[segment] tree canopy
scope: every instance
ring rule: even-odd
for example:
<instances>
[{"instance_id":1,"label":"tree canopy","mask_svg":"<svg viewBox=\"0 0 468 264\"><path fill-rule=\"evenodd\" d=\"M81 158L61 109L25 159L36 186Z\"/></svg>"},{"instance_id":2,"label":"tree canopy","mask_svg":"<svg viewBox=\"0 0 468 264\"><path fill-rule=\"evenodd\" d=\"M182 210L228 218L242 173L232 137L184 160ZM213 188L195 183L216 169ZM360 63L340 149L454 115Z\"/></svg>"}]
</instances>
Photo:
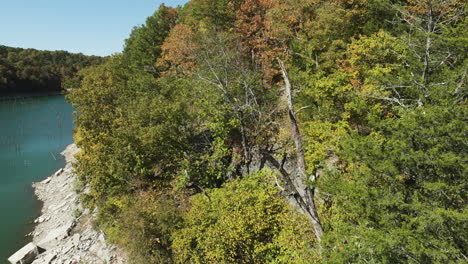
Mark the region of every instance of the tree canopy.
<instances>
[{"instance_id":1,"label":"tree canopy","mask_svg":"<svg viewBox=\"0 0 468 264\"><path fill-rule=\"evenodd\" d=\"M460 263L468 261L467 183L466 76L467 71L466 2L455 0L367 0L363 1L343 0L193 0L182 7L172 8L162 5L146 23L132 31L122 54L115 55L103 64L79 71L77 81L79 88L68 93L68 98L77 109L75 141L81 147L76 168L80 180L90 191L81 195L87 206L99 208L98 225L107 233L110 240L126 248L135 263Z\"/></svg>"}]
</instances>

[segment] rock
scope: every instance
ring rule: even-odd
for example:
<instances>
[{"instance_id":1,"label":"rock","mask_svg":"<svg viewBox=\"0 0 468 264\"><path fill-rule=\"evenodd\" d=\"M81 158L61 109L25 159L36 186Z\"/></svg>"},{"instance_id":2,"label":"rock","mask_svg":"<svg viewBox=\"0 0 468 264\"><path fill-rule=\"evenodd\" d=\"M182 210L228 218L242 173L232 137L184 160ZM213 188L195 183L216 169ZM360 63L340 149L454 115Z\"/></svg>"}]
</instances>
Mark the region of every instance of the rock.
<instances>
[{"instance_id":1,"label":"rock","mask_svg":"<svg viewBox=\"0 0 468 264\"><path fill-rule=\"evenodd\" d=\"M51 177L49 177L40 183L44 184L48 184L51 180Z\"/></svg>"},{"instance_id":2,"label":"rock","mask_svg":"<svg viewBox=\"0 0 468 264\"><path fill-rule=\"evenodd\" d=\"M44 258L44 262L47 263L51 263L53 259L54 260L55 259L57 255L54 253L48 255Z\"/></svg>"},{"instance_id":3,"label":"rock","mask_svg":"<svg viewBox=\"0 0 468 264\"><path fill-rule=\"evenodd\" d=\"M68 236L69 232L69 230L73 227L74 223L69 223L69 224L61 226L60 227L53 230L49 231L46 237L39 242L37 243L39 247L46 249L48 249L54 246L57 242L58 241Z\"/></svg>"},{"instance_id":4,"label":"rock","mask_svg":"<svg viewBox=\"0 0 468 264\"><path fill-rule=\"evenodd\" d=\"M31 242L25 246L8 258L8 261L13 264L30 264L39 254L39 250L37 246L33 243Z\"/></svg>"},{"instance_id":5,"label":"rock","mask_svg":"<svg viewBox=\"0 0 468 264\"><path fill-rule=\"evenodd\" d=\"M125 260L125 254L118 249L107 244L106 245L104 233L93 229L92 222L97 216L97 210L84 209L73 187L76 177L72 168L72 163L76 160L72 157L78 150L75 145L71 145L61 154L64 155L67 162L65 168L58 171L52 176L41 182L37 182L33 184L35 194L43 202L42 215L35 220L36 226L32 233L33 237L33 242L39 250L45 249L45 251L36 256L33 264L55 264L78 263L102 263L107 260L107 263L120 264L128 263ZM76 212L82 212L78 218ZM89 185L85 187L89 192Z\"/></svg>"},{"instance_id":6,"label":"rock","mask_svg":"<svg viewBox=\"0 0 468 264\"><path fill-rule=\"evenodd\" d=\"M41 216L34 220L34 223L42 223L50 220L51 218L52 217L48 216L47 217L43 215L44 216Z\"/></svg>"},{"instance_id":7,"label":"rock","mask_svg":"<svg viewBox=\"0 0 468 264\"><path fill-rule=\"evenodd\" d=\"M103 243L105 243L105 239L104 234L105 233L101 232L98 238L98 240L102 242Z\"/></svg>"},{"instance_id":8,"label":"rock","mask_svg":"<svg viewBox=\"0 0 468 264\"><path fill-rule=\"evenodd\" d=\"M50 209L51 211L55 211L59 209L67 204L67 201L63 201L61 204L50 207Z\"/></svg>"},{"instance_id":9,"label":"rock","mask_svg":"<svg viewBox=\"0 0 468 264\"><path fill-rule=\"evenodd\" d=\"M83 212L84 215L86 215L90 213L90 209L89 208L85 208Z\"/></svg>"},{"instance_id":10,"label":"rock","mask_svg":"<svg viewBox=\"0 0 468 264\"><path fill-rule=\"evenodd\" d=\"M61 169L59 169L56 173L55 171L54 177L55 177L61 174L64 170L62 167Z\"/></svg>"},{"instance_id":11,"label":"rock","mask_svg":"<svg viewBox=\"0 0 468 264\"><path fill-rule=\"evenodd\" d=\"M47 252L42 255L41 256L41 257L36 259L32 264L48 264L52 263L53 260L57 258L57 253L52 251L52 252L47 251Z\"/></svg>"},{"instance_id":12,"label":"rock","mask_svg":"<svg viewBox=\"0 0 468 264\"><path fill-rule=\"evenodd\" d=\"M67 245L66 245L62 251L63 254L66 254L75 247L74 246L73 244L69 244Z\"/></svg>"},{"instance_id":13,"label":"rock","mask_svg":"<svg viewBox=\"0 0 468 264\"><path fill-rule=\"evenodd\" d=\"M72 238L73 244L78 245L80 244L80 240L81 236L79 233L75 233L77 234L74 234Z\"/></svg>"}]
</instances>

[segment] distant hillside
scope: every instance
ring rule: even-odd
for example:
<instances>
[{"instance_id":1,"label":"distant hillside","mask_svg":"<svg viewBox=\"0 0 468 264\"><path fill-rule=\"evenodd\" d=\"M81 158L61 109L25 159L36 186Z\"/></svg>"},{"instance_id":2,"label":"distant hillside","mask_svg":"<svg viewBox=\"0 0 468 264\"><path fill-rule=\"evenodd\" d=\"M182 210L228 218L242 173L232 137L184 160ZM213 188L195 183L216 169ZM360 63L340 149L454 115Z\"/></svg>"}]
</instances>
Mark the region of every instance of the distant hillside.
<instances>
[{"instance_id":1,"label":"distant hillside","mask_svg":"<svg viewBox=\"0 0 468 264\"><path fill-rule=\"evenodd\" d=\"M61 85L63 80L67 77L72 77L81 69L91 65L101 64L105 59L97 56L87 56L80 53L75 54L64 51L44 51L33 49L26 49L9 47L0 45L0 96L25 93L37 93L59 91L62 89Z\"/></svg>"}]
</instances>

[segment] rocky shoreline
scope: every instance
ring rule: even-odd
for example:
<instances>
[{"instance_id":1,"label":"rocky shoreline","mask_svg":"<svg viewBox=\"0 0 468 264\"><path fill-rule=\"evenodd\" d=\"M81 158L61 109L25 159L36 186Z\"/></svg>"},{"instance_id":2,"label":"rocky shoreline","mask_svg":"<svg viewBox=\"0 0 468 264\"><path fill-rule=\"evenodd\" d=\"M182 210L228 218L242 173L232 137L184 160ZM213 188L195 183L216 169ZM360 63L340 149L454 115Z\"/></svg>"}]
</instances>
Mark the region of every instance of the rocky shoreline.
<instances>
[{"instance_id":1,"label":"rocky shoreline","mask_svg":"<svg viewBox=\"0 0 468 264\"><path fill-rule=\"evenodd\" d=\"M41 216L34 221L37 225L32 233L28 234L33 237L31 242L8 259L11 263L55 264L94 263L121 264L126 263L123 252L113 245L106 244L103 232L92 229L92 221L96 214L82 207L78 195L74 190L75 174L74 176L72 165L75 160L73 156L79 151L75 144L70 144L61 154L66 158L66 166L58 171L53 175L42 181L33 184L36 196L43 202Z\"/></svg>"}]
</instances>

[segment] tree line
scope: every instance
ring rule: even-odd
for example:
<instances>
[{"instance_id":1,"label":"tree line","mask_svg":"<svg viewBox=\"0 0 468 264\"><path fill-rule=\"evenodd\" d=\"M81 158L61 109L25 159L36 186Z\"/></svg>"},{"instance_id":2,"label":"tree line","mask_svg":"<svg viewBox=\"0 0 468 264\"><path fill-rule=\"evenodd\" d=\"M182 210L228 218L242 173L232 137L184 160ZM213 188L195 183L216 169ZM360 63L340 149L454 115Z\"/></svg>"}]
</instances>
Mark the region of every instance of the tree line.
<instances>
[{"instance_id":1,"label":"tree line","mask_svg":"<svg viewBox=\"0 0 468 264\"><path fill-rule=\"evenodd\" d=\"M80 70L88 66L99 64L103 62L103 58L96 56L88 56L81 54L75 54L64 51L44 51L33 49L26 49L9 47L0 45L0 95L18 94L27 93L34 93L57 92L62 90L62 83L68 78L72 78Z\"/></svg>"},{"instance_id":2,"label":"tree line","mask_svg":"<svg viewBox=\"0 0 468 264\"><path fill-rule=\"evenodd\" d=\"M125 41L124 51L111 57L103 64L82 69L72 82L77 86L66 96L77 109L75 140L81 149L76 166L83 203L99 210L96 225L105 231L108 240L126 248L133 263L462 263L467 261L467 144L466 115L467 31L466 2L457 0L193 0L182 7L173 8L161 5L145 24L135 27Z\"/></svg>"}]
</instances>

